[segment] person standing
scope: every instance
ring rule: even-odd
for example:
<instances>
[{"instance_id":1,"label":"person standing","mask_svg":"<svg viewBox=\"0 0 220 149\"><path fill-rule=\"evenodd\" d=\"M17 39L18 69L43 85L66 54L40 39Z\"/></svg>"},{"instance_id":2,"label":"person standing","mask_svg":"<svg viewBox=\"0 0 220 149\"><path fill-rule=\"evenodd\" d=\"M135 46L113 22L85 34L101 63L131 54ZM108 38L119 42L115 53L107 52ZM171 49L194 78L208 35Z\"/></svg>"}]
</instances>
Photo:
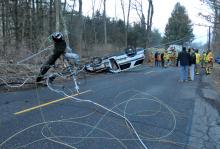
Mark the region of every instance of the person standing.
<instances>
[{"instance_id":1,"label":"person standing","mask_svg":"<svg viewBox=\"0 0 220 149\"><path fill-rule=\"evenodd\" d=\"M199 75L200 74L201 64L201 55L199 54L199 50L197 49L195 50L196 60L196 66L195 64L196 71L196 75Z\"/></svg>"},{"instance_id":2,"label":"person standing","mask_svg":"<svg viewBox=\"0 0 220 149\"><path fill-rule=\"evenodd\" d=\"M204 68L205 68L205 65L206 53L204 49L202 56L201 60L202 58L201 63L201 67Z\"/></svg>"},{"instance_id":3,"label":"person standing","mask_svg":"<svg viewBox=\"0 0 220 149\"><path fill-rule=\"evenodd\" d=\"M155 67L158 67L158 52L156 51L154 55Z\"/></svg>"},{"instance_id":4,"label":"person standing","mask_svg":"<svg viewBox=\"0 0 220 149\"><path fill-rule=\"evenodd\" d=\"M188 81L188 70L190 58L190 56L188 52L187 54L186 47L183 47L181 52L178 54L177 63L176 63L178 67L178 63L180 63L180 79L179 81L181 82Z\"/></svg>"},{"instance_id":5,"label":"person standing","mask_svg":"<svg viewBox=\"0 0 220 149\"><path fill-rule=\"evenodd\" d=\"M165 64L164 56L164 52L162 52L161 55L161 64L163 69L165 67L164 63Z\"/></svg>"},{"instance_id":6,"label":"person standing","mask_svg":"<svg viewBox=\"0 0 220 149\"><path fill-rule=\"evenodd\" d=\"M164 58L165 68L168 67L169 55L166 49L164 53Z\"/></svg>"},{"instance_id":7,"label":"person standing","mask_svg":"<svg viewBox=\"0 0 220 149\"><path fill-rule=\"evenodd\" d=\"M159 52L157 57L158 63L158 67L161 67L161 54Z\"/></svg>"},{"instance_id":8,"label":"person standing","mask_svg":"<svg viewBox=\"0 0 220 149\"><path fill-rule=\"evenodd\" d=\"M207 76L209 74L211 74L211 70L213 65L213 55L211 51L212 50L207 50L206 62L206 66L205 70L206 68L206 72Z\"/></svg>"},{"instance_id":9,"label":"person standing","mask_svg":"<svg viewBox=\"0 0 220 149\"><path fill-rule=\"evenodd\" d=\"M189 51L190 57L190 65L189 63L190 67L190 70L189 68L190 74L190 79L188 80L193 81L194 80L195 72L196 59L196 55L194 51L195 50L190 49Z\"/></svg>"}]
</instances>

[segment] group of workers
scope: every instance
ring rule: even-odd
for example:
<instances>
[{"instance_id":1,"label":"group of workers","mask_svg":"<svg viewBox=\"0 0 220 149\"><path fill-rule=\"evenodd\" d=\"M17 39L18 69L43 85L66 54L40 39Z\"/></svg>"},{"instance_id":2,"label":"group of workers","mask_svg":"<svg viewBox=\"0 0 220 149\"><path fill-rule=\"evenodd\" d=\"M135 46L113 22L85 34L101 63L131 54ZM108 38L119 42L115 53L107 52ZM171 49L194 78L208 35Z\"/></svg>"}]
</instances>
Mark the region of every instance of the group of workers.
<instances>
[{"instance_id":1,"label":"group of workers","mask_svg":"<svg viewBox=\"0 0 220 149\"><path fill-rule=\"evenodd\" d=\"M190 81L194 80L194 74L199 75L201 71L201 68L205 68L205 72L207 75L210 74L213 67L213 55L211 50L205 50L202 55L200 54L198 49L189 48L187 52L186 47L183 47L182 51L178 54L176 66L179 66L180 68L180 81L182 82L190 80Z\"/></svg>"},{"instance_id":2,"label":"group of workers","mask_svg":"<svg viewBox=\"0 0 220 149\"><path fill-rule=\"evenodd\" d=\"M200 56L200 54L197 49L196 54L196 66L197 64L196 72L197 76L200 72L201 68L205 68L205 71L207 75L212 73L211 72L211 71L213 67L214 60L212 51L207 49L208 50L203 51L203 52Z\"/></svg>"},{"instance_id":3,"label":"group of workers","mask_svg":"<svg viewBox=\"0 0 220 149\"><path fill-rule=\"evenodd\" d=\"M214 60L212 51L208 49L204 50L200 55L200 51L198 49L190 48L187 51L186 47L183 47L181 52L177 54L177 53L175 50L175 49L168 52L168 50L162 51L160 51L156 50L153 55L153 53L150 53L150 57L149 62L154 62L154 66L156 67L160 67L165 68L169 66L173 66L177 65L181 67L179 68L183 68L180 66L183 65L184 67L184 69L186 69L185 66L187 66L187 76L188 80L194 80L194 74L199 75L203 67L205 70L206 75L211 74L212 69ZM185 79L181 78L181 80L187 80ZM184 52L185 50L185 54Z\"/></svg>"},{"instance_id":4,"label":"group of workers","mask_svg":"<svg viewBox=\"0 0 220 149\"><path fill-rule=\"evenodd\" d=\"M165 68L171 65L174 65L176 62L176 53L175 51L170 53L169 54L167 50L163 51L165 52L160 52L156 51L153 57L153 53L152 55L151 53L150 60L152 63L154 60L155 67L160 67Z\"/></svg>"}]
</instances>

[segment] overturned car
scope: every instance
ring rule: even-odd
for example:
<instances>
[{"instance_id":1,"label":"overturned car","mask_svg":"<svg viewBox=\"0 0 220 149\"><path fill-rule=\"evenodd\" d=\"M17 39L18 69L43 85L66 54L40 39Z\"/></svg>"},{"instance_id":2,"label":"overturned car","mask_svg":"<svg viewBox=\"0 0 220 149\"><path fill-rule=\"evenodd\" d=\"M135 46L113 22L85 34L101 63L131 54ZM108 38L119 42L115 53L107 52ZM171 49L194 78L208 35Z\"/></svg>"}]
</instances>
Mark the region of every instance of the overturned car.
<instances>
[{"instance_id":1,"label":"overturned car","mask_svg":"<svg viewBox=\"0 0 220 149\"><path fill-rule=\"evenodd\" d=\"M143 64L144 58L145 58L144 53L145 50L142 48L132 49L134 48L126 48L122 53L118 53L118 54L106 57L100 58L101 57L96 57L92 58L90 62L86 64L85 69L90 72L98 72L107 71L115 73L130 69L140 65Z\"/></svg>"}]
</instances>

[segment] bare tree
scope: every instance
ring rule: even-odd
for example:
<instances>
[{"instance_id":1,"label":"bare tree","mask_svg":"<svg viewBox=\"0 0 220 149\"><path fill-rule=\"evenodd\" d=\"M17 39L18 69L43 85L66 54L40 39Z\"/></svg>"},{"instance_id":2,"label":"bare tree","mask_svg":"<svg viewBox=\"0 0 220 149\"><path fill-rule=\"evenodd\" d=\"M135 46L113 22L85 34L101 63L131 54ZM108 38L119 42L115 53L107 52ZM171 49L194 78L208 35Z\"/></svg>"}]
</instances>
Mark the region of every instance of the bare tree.
<instances>
[{"instance_id":1,"label":"bare tree","mask_svg":"<svg viewBox=\"0 0 220 149\"><path fill-rule=\"evenodd\" d=\"M66 38L66 42L68 46L69 44L69 39L67 25L65 24L67 24L63 14L64 14L66 10L66 6L67 4L66 0L65 0L64 4L62 5L64 5L63 8L63 12L60 11L60 14L61 18L64 28L64 33Z\"/></svg>"},{"instance_id":2,"label":"bare tree","mask_svg":"<svg viewBox=\"0 0 220 149\"><path fill-rule=\"evenodd\" d=\"M104 20L104 44L107 45L107 30L106 25L107 27L106 22L106 0L103 1L104 6L104 10L103 14Z\"/></svg>"},{"instance_id":3,"label":"bare tree","mask_svg":"<svg viewBox=\"0 0 220 149\"><path fill-rule=\"evenodd\" d=\"M135 8L138 15L141 21L141 24L145 26L146 32L146 49L149 46L150 36L152 25L152 20L154 12L154 9L152 0L148 0L148 5L147 16L147 20L144 19L146 18L144 14L144 13L142 0L138 1L140 0L135 0L134 7Z\"/></svg>"},{"instance_id":4,"label":"bare tree","mask_svg":"<svg viewBox=\"0 0 220 149\"><path fill-rule=\"evenodd\" d=\"M129 25L130 10L131 8L131 0L129 0L128 5L127 17L126 19L125 12L125 5L124 0L121 0L121 4L123 15L124 24L125 32L125 47L129 46L127 44L128 29Z\"/></svg>"},{"instance_id":5,"label":"bare tree","mask_svg":"<svg viewBox=\"0 0 220 149\"><path fill-rule=\"evenodd\" d=\"M92 0L92 18L94 18L95 14L95 1L97 0Z\"/></svg>"},{"instance_id":6,"label":"bare tree","mask_svg":"<svg viewBox=\"0 0 220 149\"><path fill-rule=\"evenodd\" d=\"M15 50L16 52L19 48L19 40L18 42L19 38L19 27L18 29L19 25L18 27L19 23L18 20L19 22L18 17L18 0L15 0L14 3L14 15L15 15L14 19L15 33L15 46L17 50Z\"/></svg>"},{"instance_id":7,"label":"bare tree","mask_svg":"<svg viewBox=\"0 0 220 149\"><path fill-rule=\"evenodd\" d=\"M53 25L53 0L50 0L49 5L49 34L51 34L53 30L52 25L53 27L52 23Z\"/></svg>"},{"instance_id":8,"label":"bare tree","mask_svg":"<svg viewBox=\"0 0 220 149\"><path fill-rule=\"evenodd\" d=\"M56 14L55 12L56 16L56 31L59 31L60 29L60 22L59 18L60 10L60 0L55 0L55 8Z\"/></svg>"},{"instance_id":9,"label":"bare tree","mask_svg":"<svg viewBox=\"0 0 220 149\"><path fill-rule=\"evenodd\" d=\"M78 9L79 15L79 45L80 53L82 53L82 40L83 34L82 36L83 32L83 26L82 21L83 23L82 16L82 0L79 0L79 11Z\"/></svg>"},{"instance_id":10,"label":"bare tree","mask_svg":"<svg viewBox=\"0 0 220 149\"><path fill-rule=\"evenodd\" d=\"M94 20L95 14L95 8L96 2L95 4L96 0L92 0L92 14L93 22L92 23L94 35L94 41L96 45L97 43L97 36L96 38L97 34L95 24L95 18Z\"/></svg>"},{"instance_id":11,"label":"bare tree","mask_svg":"<svg viewBox=\"0 0 220 149\"><path fill-rule=\"evenodd\" d=\"M148 0L148 8L147 21L147 25L146 40L146 49L149 44L150 36L152 25L152 21L154 10L154 9L153 5L152 0Z\"/></svg>"},{"instance_id":12,"label":"bare tree","mask_svg":"<svg viewBox=\"0 0 220 149\"><path fill-rule=\"evenodd\" d=\"M7 44L6 43L6 22L5 24L6 20L6 4L5 0L4 1L3 0L1 4L2 12L2 17L1 15L2 19L2 31L3 39L2 37L3 43L3 52L1 49L0 54L3 56L5 56L6 52L5 54Z\"/></svg>"},{"instance_id":13,"label":"bare tree","mask_svg":"<svg viewBox=\"0 0 220 149\"><path fill-rule=\"evenodd\" d=\"M213 29L212 42L212 49L213 49L215 54L220 54L220 43L219 45L220 41L220 0L202 0L202 3L206 4L206 5L212 9L212 13L208 14L203 14L203 12L200 12L198 15L206 20L211 23L213 24L210 26L205 26L208 27L209 27L209 33L208 48L210 48L210 40L211 42L210 37L211 39L210 35L211 34L210 31L211 26ZM200 25L203 26L205 25Z\"/></svg>"}]
</instances>

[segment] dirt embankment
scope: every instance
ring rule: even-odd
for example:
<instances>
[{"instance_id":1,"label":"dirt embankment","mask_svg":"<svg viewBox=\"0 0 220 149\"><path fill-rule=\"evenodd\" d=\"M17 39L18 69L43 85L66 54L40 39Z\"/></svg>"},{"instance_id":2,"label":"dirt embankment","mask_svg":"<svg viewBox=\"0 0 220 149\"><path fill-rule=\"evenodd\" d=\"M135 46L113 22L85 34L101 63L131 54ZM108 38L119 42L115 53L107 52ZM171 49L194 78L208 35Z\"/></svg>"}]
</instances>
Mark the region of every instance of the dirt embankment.
<instances>
[{"instance_id":1,"label":"dirt embankment","mask_svg":"<svg viewBox=\"0 0 220 149\"><path fill-rule=\"evenodd\" d=\"M21 65L6 63L0 63L0 92L11 91L19 90L20 89L29 88L34 84L37 73L38 75L39 70L39 66L37 65L21 64ZM25 83L25 85L23 85L21 84Z\"/></svg>"},{"instance_id":2,"label":"dirt embankment","mask_svg":"<svg viewBox=\"0 0 220 149\"><path fill-rule=\"evenodd\" d=\"M215 84L219 89L220 87L220 64L216 64L216 62L213 67L212 77Z\"/></svg>"}]
</instances>

